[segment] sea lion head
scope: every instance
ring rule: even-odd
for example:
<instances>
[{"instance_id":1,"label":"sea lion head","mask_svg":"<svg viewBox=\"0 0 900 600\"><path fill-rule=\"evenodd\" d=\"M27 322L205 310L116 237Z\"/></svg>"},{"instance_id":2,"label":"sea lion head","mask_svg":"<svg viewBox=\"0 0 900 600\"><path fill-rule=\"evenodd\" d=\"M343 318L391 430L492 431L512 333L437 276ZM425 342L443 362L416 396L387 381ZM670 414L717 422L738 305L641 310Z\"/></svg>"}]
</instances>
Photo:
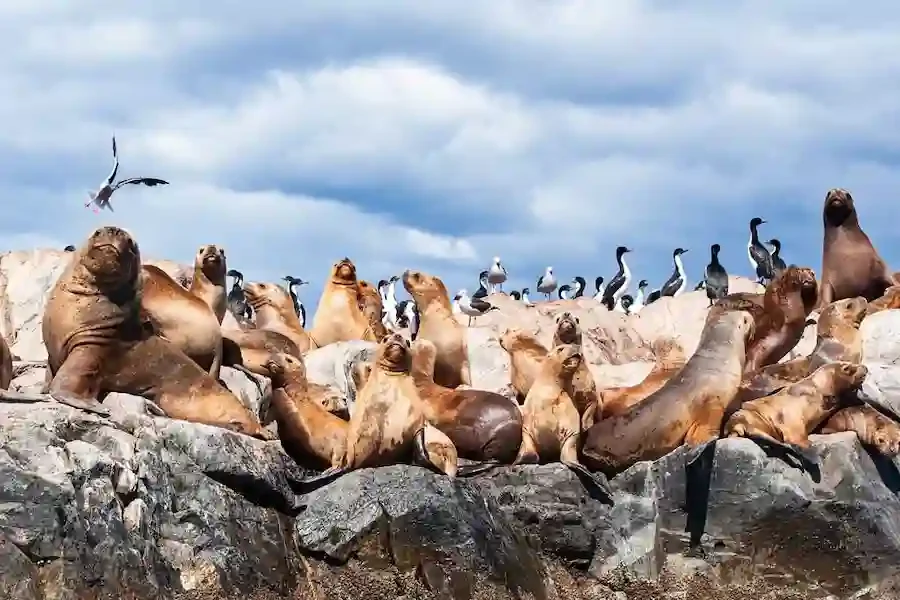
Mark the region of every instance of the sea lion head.
<instances>
[{"instance_id":1,"label":"sea lion head","mask_svg":"<svg viewBox=\"0 0 900 600\"><path fill-rule=\"evenodd\" d=\"M573 344L563 344L555 347L548 353L548 357L552 363L557 364L561 374L564 378L568 378L572 377L582 364L583 358L580 348Z\"/></svg>"},{"instance_id":2,"label":"sea lion head","mask_svg":"<svg viewBox=\"0 0 900 600\"><path fill-rule=\"evenodd\" d=\"M581 344L581 333L579 325L579 319L566 310L558 316L556 320L556 335L559 341L564 344Z\"/></svg>"},{"instance_id":3,"label":"sea lion head","mask_svg":"<svg viewBox=\"0 0 900 600\"><path fill-rule=\"evenodd\" d=\"M306 381L306 370L305 365L301 359L286 353L275 353L270 356L265 365L272 382L272 386L276 388L283 387L289 383L294 383Z\"/></svg>"},{"instance_id":4,"label":"sea lion head","mask_svg":"<svg viewBox=\"0 0 900 600\"><path fill-rule=\"evenodd\" d=\"M378 291L370 282L363 280L359 280L357 286L357 304L359 309L369 322L369 328L376 337L376 341L381 341L380 336L386 335L386 331L381 321L383 310L383 304L381 295Z\"/></svg>"},{"instance_id":5,"label":"sea lion head","mask_svg":"<svg viewBox=\"0 0 900 600\"><path fill-rule=\"evenodd\" d=\"M104 226L95 230L86 243L83 251L82 264L98 283L115 286L134 280L140 272L140 252L137 244L129 233L120 228L112 226Z\"/></svg>"},{"instance_id":6,"label":"sea lion head","mask_svg":"<svg viewBox=\"0 0 900 600\"><path fill-rule=\"evenodd\" d=\"M836 379L835 384L835 389L840 391L847 390L854 390L861 387L868 373L866 365L842 361L837 362L828 364L824 368L830 367L833 371L833 375Z\"/></svg>"},{"instance_id":7,"label":"sea lion head","mask_svg":"<svg viewBox=\"0 0 900 600\"><path fill-rule=\"evenodd\" d=\"M411 351L410 342L400 334L396 333L392 333L384 337L377 347L376 360L380 368L386 371L400 373L409 371L411 364Z\"/></svg>"},{"instance_id":8,"label":"sea lion head","mask_svg":"<svg viewBox=\"0 0 900 600\"><path fill-rule=\"evenodd\" d=\"M868 303L864 297L854 297L833 302L822 309L818 320L817 331L818 335L832 338L834 333L849 326L855 329L859 329L861 323L867 313Z\"/></svg>"},{"instance_id":9,"label":"sea lion head","mask_svg":"<svg viewBox=\"0 0 900 600\"><path fill-rule=\"evenodd\" d=\"M251 282L244 283L243 289L246 300L255 311L257 311L266 306L271 306L278 310L288 310L293 311L293 303L288 292L278 285L269 283Z\"/></svg>"},{"instance_id":10,"label":"sea lion head","mask_svg":"<svg viewBox=\"0 0 900 600\"><path fill-rule=\"evenodd\" d=\"M535 349L541 351L545 350L543 346L537 340L534 335L520 328L508 328L499 338L499 343L502 348L508 352L512 353L518 350L529 349Z\"/></svg>"},{"instance_id":11,"label":"sea lion head","mask_svg":"<svg viewBox=\"0 0 900 600\"><path fill-rule=\"evenodd\" d=\"M212 280L224 279L226 271L226 259L225 250L213 244L200 246L195 257L195 263L203 272L206 276Z\"/></svg>"},{"instance_id":12,"label":"sea lion head","mask_svg":"<svg viewBox=\"0 0 900 600\"><path fill-rule=\"evenodd\" d=\"M450 300L448 291L444 283L439 277L431 275L421 271L411 270L406 270L402 275L402 279L404 287L416 303L417 307L421 310L435 302L442 304L445 308L450 309Z\"/></svg>"},{"instance_id":13,"label":"sea lion head","mask_svg":"<svg viewBox=\"0 0 900 600\"><path fill-rule=\"evenodd\" d=\"M332 269L331 282L338 285L357 285L357 279L356 268L354 264L349 258L346 257L334 263Z\"/></svg>"},{"instance_id":14,"label":"sea lion head","mask_svg":"<svg viewBox=\"0 0 900 600\"><path fill-rule=\"evenodd\" d=\"M826 193L823 210L823 219L825 227L839 227L845 224L851 224L856 221L855 212L855 207L853 198L849 191L839 188L835 188L830 190Z\"/></svg>"},{"instance_id":15,"label":"sea lion head","mask_svg":"<svg viewBox=\"0 0 900 600\"><path fill-rule=\"evenodd\" d=\"M742 310L734 310L725 315L734 322L735 328L739 331L742 336L746 346L755 335L756 322L753 316L750 312Z\"/></svg>"},{"instance_id":16,"label":"sea lion head","mask_svg":"<svg viewBox=\"0 0 900 600\"><path fill-rule=\"evenodd\" d=\"M795 293L799 294L805 310L808 315L818 301L818 283L814 272L811 268L798 266L792 264L787 267L771 284L775 296L783 298Z\"/></svg>"}]
</instances>

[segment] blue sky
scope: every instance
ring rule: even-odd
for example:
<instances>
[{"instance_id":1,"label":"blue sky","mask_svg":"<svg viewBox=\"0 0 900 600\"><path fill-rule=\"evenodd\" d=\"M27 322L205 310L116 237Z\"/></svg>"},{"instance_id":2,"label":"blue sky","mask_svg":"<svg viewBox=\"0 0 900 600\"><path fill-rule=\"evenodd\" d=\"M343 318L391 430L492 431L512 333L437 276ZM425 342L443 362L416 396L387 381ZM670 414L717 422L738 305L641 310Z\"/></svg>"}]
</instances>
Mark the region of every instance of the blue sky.
<instances>
[{"instance_id":1,"label":"blue sky","mask_svg":"<svg viewBox=\"0 0 900 600\"><path fill-rule=\"evenodd\" d=\"M723 263L732 273L749 275L745 246L751 217L766 218L763 235L783 240L785 260L821 268L821 203L829 187L846 187L856 199L863 226L887 260L900 270L895 222L900 184L900 3L881 1L850 3L826 0L689 1L503 0L462 5L456 0L277 1L193 3L171 0L10 0L0 3L0 121L0 192L6 203L0 223L0 250L79 244L97 225L114 223L133 231L145 255L189 262L202 243L224 244L230 264L252 280L277 280L286 273L314 281L302 297L313 308L332 262L346 255L356 262L362 277L375 281L413 266L441 275L452 290L477 288L477 274L498 254L511 273L510 287L530 286L549 264L561 279L614 274L614 247L628 244L633 273L657 286L670 275L675 246L691 249L685 257L692 285L703 272L711 242L721 243ZM168 188L124 188L112 199L116 212L96 215L83 207L87 192L109 173L111 133L117 133L122 176L158 176L173 182Z\"/></svg>"}]
</instances>

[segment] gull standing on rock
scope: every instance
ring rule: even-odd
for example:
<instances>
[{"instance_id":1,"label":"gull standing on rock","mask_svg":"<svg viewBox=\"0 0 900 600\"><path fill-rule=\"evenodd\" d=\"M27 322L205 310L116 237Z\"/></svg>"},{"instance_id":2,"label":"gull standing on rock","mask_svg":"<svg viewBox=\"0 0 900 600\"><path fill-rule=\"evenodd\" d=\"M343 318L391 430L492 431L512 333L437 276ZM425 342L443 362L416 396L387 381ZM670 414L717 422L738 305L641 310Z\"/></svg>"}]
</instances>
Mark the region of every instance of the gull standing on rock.
<instances>
[{"instance_id":1,"label":"gull standing on rock","mask_svg":"<svg viewBox=\"0 0 900 600\"><path fill-rule=\"evenodd\" d=\"M488 282L491 286L491 293L498 291L502 291L502 285L507 279L507 274L506 270L502 265L499 257L495 256L493 259L493 263L488 272L487 278Z\"/></svg>"},{"instance_id":2,"label":"gull standing on rock","mask_svg":"<svg viewBox=\"0 0 900 600\"><path fill-rule=\"evenodd\" d=\"M538 279L536 288L538 292L546 295L547 300L549 300L551 293L557 289L557 282L553 274L553 270L552 266L548 266L545 271L545 274Z\"/></svg>"},{"instance_id":3,"label":"gull standing on rock","mask_svg":"<svg viewBox=\"0 0 900 600\"><path fill-rule=\"evenodd\" d=\"M469 326L472 326L472 318L483 315L492 310L498 310L488 302L478 298L470 298L467 294L467 290L463 289L457 295L455 299L459 304L461 311L469 317Z\"/></svg>"},{"instance_id":4,"label":"gull standing on rock","mask_svg":"<svg viewBox=\"0 0 900 600\"><path fill-rule=\"evenodd\" d=\"M134 184L140 184L152 187L158 185L167 185L170 183L159 178L141 177L137 177L125 179L114 183L119 166L119 162L117 156L117 149L115 136L112 137L112 146L114 161L114 165L110 174L97 191L88 191L90 201L85 204L85 208L94 205L92 209L96 214L102 209L107 208L112 212L114 212L110 202L111 196L116 190L125 185Z\"/></svg>"}]
</instances>

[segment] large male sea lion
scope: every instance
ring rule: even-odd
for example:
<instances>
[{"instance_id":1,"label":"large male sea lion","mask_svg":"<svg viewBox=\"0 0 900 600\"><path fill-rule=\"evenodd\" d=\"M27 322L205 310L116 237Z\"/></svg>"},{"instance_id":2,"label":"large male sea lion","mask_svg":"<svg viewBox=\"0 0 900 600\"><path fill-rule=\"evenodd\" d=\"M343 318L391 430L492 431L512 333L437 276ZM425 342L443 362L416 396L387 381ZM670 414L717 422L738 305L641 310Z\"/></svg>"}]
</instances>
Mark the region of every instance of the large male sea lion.
<instances>
[{"instance_id":1,"label":"large male sea lion","mask_svg":"<svg viewBox=\"0 0 900 600\"><path fill-rule=\"evenodd\" d=\"M223 321L227 308L226 273L227 269L225 252L223 248L211 244L201 246L195 257L193 277L189 288L190 292L203 300L213 311L219 323Z\"/></svg>"},{"instance_id":2,"label":"large male sea lion","mask_svg":"<svg viewBox=\"0 0 900 600\"><path fill-rule=\"evenodd\" d=\"M818 432L824 434L852 431L856 433L861 443L875 448L880 454L892 458L900 454L900 424L884 416L877 410L867 405L842 408L834 413L825 423Z\"/></svg>"},{"instance_id":3,"label":"large male sea lion","mask_svg":"<svg viewBox=\"0 0 900 600\"><path fill-rule=\"evenodd\" d=\"M872 301L883 295L886 289L896 283L890 270L860 226L852 195L847 190L835 188L826 193L823 209L823 264L818 306L823 307L837 300L860 296Z\"/></svg>"},{"instance_id":4,"label":"large male sea lion","mask_svg":"<svg viewBox=\"0 0 900 600\"><path fill-rule=\"evenodd\" d=\"M825 364L808 376L770 395L747 402L727 420L723 428L724 435L728 437L746 437L765 445L776 445L800 460L806 465L817 462L816 457L805 452L810 446L809 435L841 407L841 394L860 387L868 372L864 365L841 361Z\"/></svg>"},{"instance_id":5,"label":"large male sea lion","mask_svg":"<svg viewBox=\"0 0 900 600\"><path fill-rule=\"evenodd\" d=\"M301 466L317 470L325 470L339 467L343 464L346 447L348 423L328 411L314 398L308 385L305 366L302 359L279 352L270 358L267 366L271 376L273 389L271 403L271 409L278 424L278 435L285 451Z\"/></svg>"},{"instance_id":6,"label":"large male sea lion","mask_svg":"<svg viewBox=\"0 0 900 600\"><path fill-rule=\"evenodd\" d=\"M580 414L571 396L565 390L571 387L571 381L583 360L580 348L573 344L555 346L543 359L537 376L533 382L522 407L523 420L522 433L522 442L515 460L515 464L547 462L556 459L582 476L587 476L587 480L608 499L612 499L612 492L605 480L594 476L579 462L578 451L582 431Z\"/></svg>"},{"instance_id":7,"label":"large male sea lion","mask_svg":"<svg viewBox=\"0 0 900 600\"><path fill-rule=\"evenodd\" d=\"M698 347L683 368L656 392L624 414L596 422L587 432L582 452L587 466L612 474L623 470L640 461L658 459L684 444L692 447L717 439L726 409L736 392L740 383L746 358L746 347L754 331L754 318L746 311L732 311L714 306L707 317Z\"/></svg>"},{"instance_id":8,"label":"large male sea lion","mask_svg":"<svg viewBox=\"0 0 900 600\"><path fill-rule=\"evenodd\" d=\"M859 331L860 324L867 314L867 301L861 297L843 299L828 305L821 311L817 326L817 339L815 348L809 356L796 358L792 360L767 366L746 376L737 397L739 403L749 401L766 395L791 383L800 381L825 364L840 361L859 363L862 357L862 338Z\"/></svg>"},{"instance_id":9,"label":"large male sea lion","mask_svg":"<svg viewBox=\"0 0 900 600\"><path fill-rule=\"evenodd\" d=\"M180 285L162 269L152 265L142 265L142 292L140 302L144 316L155 334L167 340L193 360L214 378L218 378L222 360L222 333L220 324L214 312L206 302Z\"/></svg>"},{"instance_id":10,"label":"large male sea lion","mask_svg":"<svg viewBox=\"0 0 900 600\"><path fill-rule=\"evenodd\" d=\"M510 463L515 459L522 440L522 416L520 410L507 398L499 394L487 391L470 389L452 389L436 384L433 380L437 351L433 342L419 338L412 345L413 354L411 374L423 403L425 414L429 422L447 435L455 445L459 456L475 460L495 460L502 463Z\"/></svg>"},{"instance_id":11,"label":"large male sea lion","mask_svg":"<svg viewBox=\"0 0 900 600\"><path fill-rule=\"evenodd\" d=\"M458 322L453 314L447 289L440 278L419 271L407 270L402 275L404 287L416 304L420 320L417 338L431 341L437 349L437 357L434 372L434 383L447 387L454 388L463 385L471 386L471 375L466 340L467 328Z\"/></svg>"},{"instance_id":12,"label":"large male sea lion","mask_svg":"<svg viewBox=\"0 0 900 600\"><path fill-rule=\"evenodd\" d=\"M362 377L349 424L344 470L380 466L412 460L433 468L451 477L455 477L458 469L456 448L450 439L427 421L423 403L411 374L411 355L410 342L398 334L389 334L379 343L375 359L367 375Z\"/></svg>"},{"instance_id":13,"label":"large male sea lion","mask_svg":"<svg viewBox=\"0 0 900 600\"><path fill-rule=\"evenodd\" d=\"M370 329L373 334L375 341L380 341L387 333L382 317L384 308L381 296L378 290L369 282L361 279L358 284L359 303L359 307L366 318Z\"/></svg>"},{"instance_id":14,"label":"large male sea lion","mask_svg":"<svg viewBox=\"0 0 900 600\"><path fill-rule=\"evenodd\" d=\"M245 298L255 313L256 331L269 332L280 334L295 344L301 354L311 349L310 337L301 324L293 306L293 300L285 289L276 284L251 282L244 285Z\"/></svg>"},{"instance_id":15,"label":"large male sea lion","mask_svg":"<svg viewBox=\"0 0 900 600\"><path fill-rule=\"evenodd\" d=\"M236 397L171 343L151 333L141 321L142 268L138 245L127 232L117 227L105 226L96 230L76 254L51 291L43 317L42 332L48 355L48 365L52 378L48 391L52 399L81 409L105 413L98 397L107 392L121 392L144 397L157 404L168 417L222 427L263 439L271 438Z\"/></svg>"},{"instance_id":16,"label":"large male sea lion","mask_svg":"<svg viewBox=\"0 0 900 600\"><path fill-rule=\"evenodd\" d=\"M330 276L323 289L314 318L310 336L314 347L322 347L336 342L354 340L364 340L375 341L375 337L364 314L360 309L356 268L352 261L347 257L333 264Z\"/></svg>"},{"instance_id":17,"label":"large male sea lion","mask_svg":"<svg viewBox=\"0 0 900 600\"><path fill-rule=\"evenodd\" d=\"M582 429L586 430L594 423L597 413L602 411L601 398L598 394L596 383L586 361L582 359L566 391L571 397L581 416ZM582 333L579 320L571 312L565 311L556 318L556 326L552 342L553 347L566 344L574 345L583 352L583 346Z\"/></svg>"},{"instance_id":18,"label":"large male sea lion","mask_svg":"<svg viewBox=\"0 0 900 600\"><path fill-rule=\"evenodd\" d=\"M799 341L807 324L807 319L816 302L817 296L817 284L814 272L808 268L791 265L770 282L763 297L763 306L759 307L752 299L727 296L717 302L714 306L743 310L751 313L755 320L755 334L747 349L747 358L744 368L746 374L755 371L762 367L776 363L790 351Z\"/></svg>"}]
</instances>

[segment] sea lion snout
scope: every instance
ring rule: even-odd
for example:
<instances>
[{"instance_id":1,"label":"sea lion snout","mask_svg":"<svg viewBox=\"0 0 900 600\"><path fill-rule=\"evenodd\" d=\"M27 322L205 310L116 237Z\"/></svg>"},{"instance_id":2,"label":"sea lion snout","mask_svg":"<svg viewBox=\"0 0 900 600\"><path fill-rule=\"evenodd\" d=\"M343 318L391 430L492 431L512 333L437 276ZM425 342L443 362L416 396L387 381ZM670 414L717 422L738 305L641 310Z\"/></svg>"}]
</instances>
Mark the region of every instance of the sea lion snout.
<instances>
[{"instance_id":1,"label":"sea lion snout","mask_svg":"<svg viewBox=\"0 0 900 600\"><path fill-rule=\"evenodd\" d=\"M204 264L208 263L213 264L219 264L223 262L225 257L224 250L215 245L206 245L199 249L198 254Z\"/></svg>"}]
</instances>

